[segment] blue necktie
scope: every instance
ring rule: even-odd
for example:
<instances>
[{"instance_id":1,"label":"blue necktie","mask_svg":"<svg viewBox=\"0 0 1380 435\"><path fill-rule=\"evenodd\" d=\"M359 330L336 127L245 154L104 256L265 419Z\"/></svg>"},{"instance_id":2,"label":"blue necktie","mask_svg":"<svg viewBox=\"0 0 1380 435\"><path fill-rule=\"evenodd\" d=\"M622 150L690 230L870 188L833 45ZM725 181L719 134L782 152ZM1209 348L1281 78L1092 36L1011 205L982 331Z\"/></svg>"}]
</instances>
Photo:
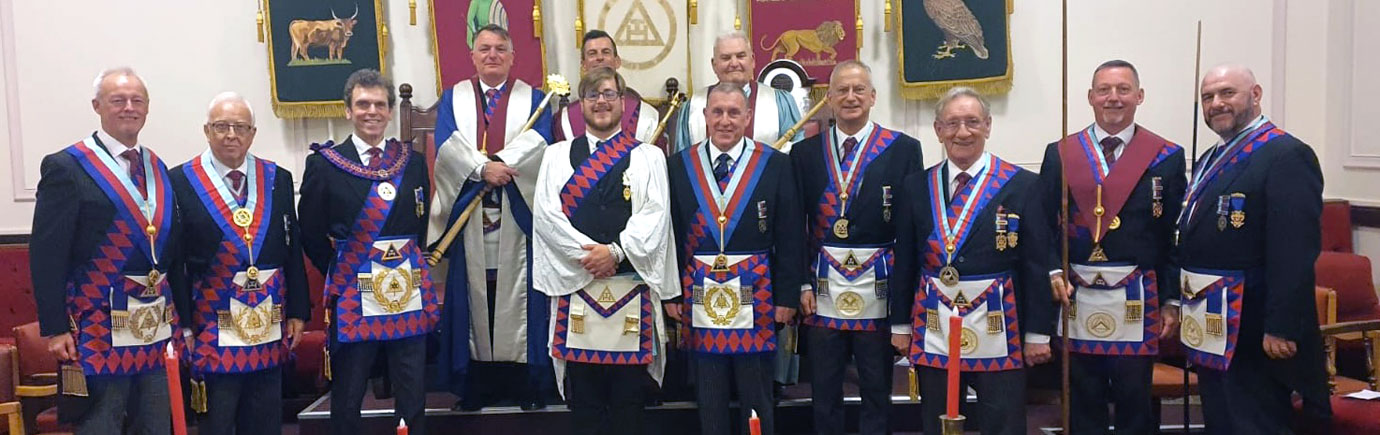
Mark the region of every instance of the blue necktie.
<instances>
[{"instance_id":1,"label":"blue necktie","mask_svg":"<svg viewBox=\"0 0 1380 435\"><path fill-rule=\"evenodd\" d=\"M721 155L716 159L716 163L713 171L716 179L723 189L732 174L732 158L726 153Z\"/></svg>"}]
</instances>

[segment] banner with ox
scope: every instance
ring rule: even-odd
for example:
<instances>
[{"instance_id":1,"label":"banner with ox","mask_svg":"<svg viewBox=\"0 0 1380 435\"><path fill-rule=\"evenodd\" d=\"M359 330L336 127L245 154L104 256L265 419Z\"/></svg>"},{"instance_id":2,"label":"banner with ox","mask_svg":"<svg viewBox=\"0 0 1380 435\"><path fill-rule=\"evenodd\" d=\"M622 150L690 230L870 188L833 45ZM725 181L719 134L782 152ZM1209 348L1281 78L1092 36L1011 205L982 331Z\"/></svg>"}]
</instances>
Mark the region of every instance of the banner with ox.
<instances>
[{"instance_id":1,"label":"banner with ox","mask_svg":"<svg viewBox=\"0 0 1380 435\"><path fill-rule=\"evenodd\" d=\"M901 95L908 99L936 99L953 86L962 85L972 87L984 95L995 95L1008 93L1012 85L1012 70L1009 15L1013 12L1012 0L902 0L895 3L900 21L896 34L899 42L902 67L898 69L901 83Z\"/></svg>"},{"instance_id":2,"label":"banner with ox","mask_svg":"<svg viewBox=\"0 0 1380 435\"><path fill-rule=\"evenodd\" d=\"M622 62L621 71L629 87L636 90L651 104L659 105L666 100L666 84L669 79L676 79L678 91L690 93L690 66L688 38L689 26L686 0L579 0L577 4L578 15L575 25L576 41L582 41L584 31L603 30L613 37Z\"/></svg>"},{"instance_id":3,"label":"banner with ox","mask_svg":"<svg viewBox=\"0 0 1380 435\"><path fill-rule=\"evenodd\" d=\"M859 14L859 0L751 0L748 11L747 30L758 66L764 66L774 60L785 59L793 60L803 66L808 76L815 79L815 87L827 87L830 73L839 62L856 59L861 46L862 23Z\"/></svg>"},{"instance_id":4,"label":"banner with ox","mask_svg":"<svg viewBox=\"0 0 1380 435\"><path fill-rule=\"evenodd\" d=\"M320 118L343 117L346 113L341 91L349 75L357 70L368 68L384 71L382 17L381 0L264 0L273 112L280 118Z\"/></svg>"},{"instance_id":5,"label":"banner with ox","mask_svg":"<svg viewBox=\"0 0 1380 435\"><path fill-rule=\"evenodd\" d=\"M541 36L541 13L540 4L533 0L434 0L430 2L438 94L459 82L473 76L476 72L471 55L474 33L486 25L497 24L508 31L512 40L515 56L510 74L535 87L542 87L546 73L545 46Z\"/></svg>"}]
</instances>

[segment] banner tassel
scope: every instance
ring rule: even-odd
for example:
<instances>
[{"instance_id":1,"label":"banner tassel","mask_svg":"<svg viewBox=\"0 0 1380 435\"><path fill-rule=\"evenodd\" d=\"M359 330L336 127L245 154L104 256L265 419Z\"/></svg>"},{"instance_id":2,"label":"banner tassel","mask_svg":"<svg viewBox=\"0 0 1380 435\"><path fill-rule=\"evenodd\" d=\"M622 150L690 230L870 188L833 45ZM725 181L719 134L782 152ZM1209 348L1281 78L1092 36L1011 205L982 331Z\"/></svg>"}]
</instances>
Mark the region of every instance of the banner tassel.
<instances>
[{"instance_id":1,"label":"banner tassel","mask_svg":"<svg viewBox=\"0 0 1380 435\"><path fill-rule=\"evenodd\" d=\"M863 47L864 33L863 35L864 25L860 12L856 16L857 49L861 49Z\"/></svg>"},{"instance_id":2,"label":"banner tassel","mask_svg":"<svg viewBox=\"0 0 1380 435\"><path fill-rule=\"evenodd\" d=\"M696 25L698 22L698 0L688 0L688 15L690 25Z\"/></svg>"},{"instance_id":3,"label":"banner tassel","mask_svg":"<svg viewBox=\"0 0 1380 435\"><path fill-rule=\"evenodd\" d=\"M893 9L892 5L891 0L885 0L884 7L884 32L891 32L893 29Z\"/></svg>"},{"instance_id":4,"label":"banner tassel","mask_svg":"<svg viewBox=\"0 0 1380 435\"><path fill-rule=\"evenodd\" d=\"M534 38L541 38L543 29L542 23L541 2L537 1L533 3L532 17L533 29L533 34Z\"/></svg>"},{"instance_id":5,"label":"banner tassel","mask_svg":"<svg viewBox=\"0 0 1380 435\"><path fill-rule=\"evenodd\" d=\"M417 26L417 5L416 0L409 0L409 24L413 26Z\"/></svg>"},{"instance_id":6,"label":"banner tassel","mask_svg":"<svg viewBox=\"0 0 1380 435\"><path fill-rule=\"evenodd\" d=\"M264 20L263 11L258 11L255 19L256 23L257 39L259 43L265 43Z\"/></svg>"}]
</instances>

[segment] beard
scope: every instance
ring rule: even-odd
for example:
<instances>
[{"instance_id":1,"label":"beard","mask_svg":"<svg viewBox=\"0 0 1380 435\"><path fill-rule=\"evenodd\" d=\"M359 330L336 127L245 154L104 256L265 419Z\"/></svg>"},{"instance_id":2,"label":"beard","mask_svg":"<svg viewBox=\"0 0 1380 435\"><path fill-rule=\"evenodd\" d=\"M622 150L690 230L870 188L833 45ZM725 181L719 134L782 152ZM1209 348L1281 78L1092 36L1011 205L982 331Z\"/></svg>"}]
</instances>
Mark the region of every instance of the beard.
<instances>
[{"instance_id":1,"label":"beard","mask_svg":"<svg viewBox=\"0 0 1380 435\"><path fill-rule=\"evenodd\" d=\"M1251 111L1235 111L1231 112L1232 116L1230 124L1224 124L1209 122L1209 127L1220 136L1225 138L1232 136L1248 126L1253 118Z\"/></svg>"}]
</instances>

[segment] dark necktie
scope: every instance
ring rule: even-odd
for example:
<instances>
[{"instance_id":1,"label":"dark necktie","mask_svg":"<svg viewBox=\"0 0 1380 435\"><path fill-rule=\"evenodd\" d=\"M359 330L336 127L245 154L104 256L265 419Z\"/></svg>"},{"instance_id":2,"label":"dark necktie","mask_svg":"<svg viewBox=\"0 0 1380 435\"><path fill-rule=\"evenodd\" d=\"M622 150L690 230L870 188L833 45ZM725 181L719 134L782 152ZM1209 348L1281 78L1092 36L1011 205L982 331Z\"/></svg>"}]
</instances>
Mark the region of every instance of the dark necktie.
<instances>
[{"instance_id":1,"label":"dark necktie","mask_svg":"<svg viewBox=\"0 0 1380 435\"><path fill-rule=\"evenodd\" d=\"M1111 136L1113 137L1108 137L1101 140L1101 145L1103 150L1103 154L1106 162L1109 167L1114 164L1116 157L1116 150L1124 143L1119 137Z\"/></svg>"},{"instance_id":2,"label":"dark necktie","mask_svg":"<svg viewBox=\"0 0 1380 435\"><path fill-rule=\"evenodd\" d=\"M129 177L134 185L144 197L147 197L147 191L145 183L145 178L144 167L141 154L136 149L130 148L120 154L128 163L128 169Z\"/></svg>"},{"instance_id":3,"label":"dark necktie","mask_svg":"<svg viewBox=\"0 0 1380 435\"><path fill-rule=\"evenodd\" d=\"M847 167L850 160L857 145L857 140L852 137L848 137L843 144L843 155L840 163Z\"/></svg>"},{"instance_id":4,"label":"dark necktie","mask_svg":"<svg viewBox=\"0 0 1380 435\"><path fill-rule=\"evenodd\" d=\"M244 188L244 182L245 174L238 170L232 170L226 175L231 181L232 191L236 200L240 206L244 206L246 202L246 195L247 193Z\"/></svg>"},{"instance_id":5,"label":"dark necktie","mask_svg":"<svg viewBox=\"0 0 1380 435\"><path fill-rule=\"evenodd\" d=\"M959 195L972 179L972 176L965 172L961 172L955 176L955 186L950 198L957 198Z\"/></svg>"},{"instance_id":6,"label":"dark necktie","mask_svg":"<svg viewBox=\"0 0 1380 435\"><path fill-rule=\"evenodd\" d=\"M491 118L492 118L499 94L499 90L495 88L496 89L490 89L485 92L486 100L484 110L484 120L486 127L490 122Z\"/></svg>"},{"instance_id":7,"label":"dark necktie","mask_svg":"<svg viewBox=\"0 0 1380 435\"><path fill-rule=\"evenodd\" d=\"M369 157L369 161L367 167L371 169L377 169L381 167L382 163L381 155L382 151L377 147L372 147L365 152Z\"/></svg>"},{"instance_id":8,"label":"dark necktie","mask_svg":"<svg viewBox=\"0 0 1380 435\"><path fill-rule=\"evenodd\" d=\"M718 156L713 172L715 177L719 184L721 189L726 189L730 177L732 173L732 159L727 153Z\"/></svg>"}]
</instances>

